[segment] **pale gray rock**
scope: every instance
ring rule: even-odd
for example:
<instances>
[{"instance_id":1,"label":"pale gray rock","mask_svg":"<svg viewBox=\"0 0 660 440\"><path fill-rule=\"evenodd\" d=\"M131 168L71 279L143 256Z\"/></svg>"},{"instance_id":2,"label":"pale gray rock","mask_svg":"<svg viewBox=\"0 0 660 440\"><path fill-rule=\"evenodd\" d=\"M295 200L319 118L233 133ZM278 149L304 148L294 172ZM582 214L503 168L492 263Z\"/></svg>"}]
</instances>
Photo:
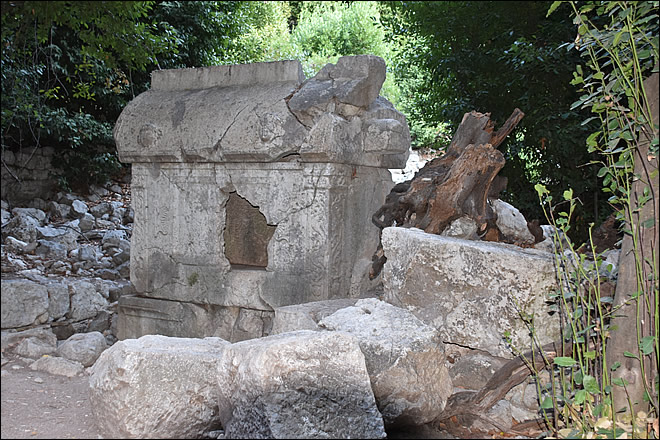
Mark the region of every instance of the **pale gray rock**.
<instances>
[{"instance_id":1,"label":"pale gray rock","mask_svg":"<svg viewBox=\"0 0 660 440\"><path fill-rule=\"evenodd\" d=\"M35 242L37 238L37 232L36 228L40 226L40 221L32 216L24 214L16 214L2 227L2 238L10 236L27 243ZM14 211L19 208L15 208Z\"/></svg>"},{"instance_id":2,"label":"pale gray rock","mask_svg":"<svg viewBox=\"0 0 660 440\"><path fill-rule=\"evenodd\" d=\"M421 425L431 422L444 407L448 398L452 393L452 384L445 363L445 354L442 342L436 330L425 324L410 312L374 298L358 300L354 306L341 309L320 321L319 326L326 329L348 333L356 337L365 358L375 398L386 425Z\"/></svg>"},{"instance_id":3,"label":"pale gray rock","mask_svg":"<svg viewBox=\"0 0 660 440\"><path fill-rule=\"evenodd\" d=\"M106 310L102 310L92 319L87 327L87 332L98 332L102 333L109 329L111 325L111 320L114 314Z\"/></svg>"},{"instance_id":4,"label":"pale gray rock","mask_svg":"<svg viewBox=\"0 0 660 440\"><path fill-rule=\"evenodd\" d=\"M47 288L49 300L48 309L48 314L52 320L56 320L64 316L69 312L70 306L69 290L67 285L62 283L51 283L46 286Z\"/></svg>"},{"instance_id":5,"label":"pale gray rock","mask_svg":"<svg viewBox=\"0 0 660 440\"><path fill-rule=\"evenodd\" d=\"M126 250L120 250L112 255L112 260L115 265L119 266L123 263L128 262L130 259L130 251Z\"/></svg>"},{"instance_id":6,"label":"pale gray rock","mask_svg":"<svg viewBox=\"0 0 660 440\"><path fill-rule=\"evenodd\" d=\"M105 280L116 280L121 278L120 274L117 270L105 268L101 269L99 269L95 272L97 276Z\"/></svg>"},{"instance_id":7,"label":"pale gray rock","mask_svg":"<svg viewBox=\"0 0 660 440\"><path fill-rule=\"evenodd\" d=\"M520 243L531 244L535 243L535 238L528 229L526 220L519 210L508 203L498 199L490 200L490 204L497 217L496 224L499 229L506 238L514 242Z\"/></svg>"},{"instance_id":8,"label":"pale gray rock","mask_svg":"<svg viewBox=\"0 0 660 440\"><path fill-rule=\"evenodd\" d=\"M3 227L8 223L11 217L11 213L7 210L3 208L0 211L0 223L2 226Z\"/></svg>"},{"instance_id":9,"label":"pale gray rock","mask_svg":"<svg viewBox=\"0 0 660 440\"><path fill-rule=\"evenodd\" d=\"M7 331L3 330L1 333L1 348L3 352L7 350L12 350L20 343L24 340L29 338L33 339L37 339L44 345L56 346L57 339L55 335L49 327L37 327L26 330L20 331L16 331L12 329Z\"/></svg>"},{"instance_id":10,"label":"pale gray rock","mask_svg":"<svg viewBox=\"0 0 660 440\"><path fill-rule=\"evenodd\" d=\"M79 219L79 226L81 231L83 232L87 232L93 229L95 225L95 219L93 215L88 213Z\"/></svg>"},{"instance_id":11,"label":"pale gray rock","mask_svg":"<svg viewBox=\"0 0 660 440\"><path fill-rule=\"evenodd\" d=\"M126 240L127 236L125 231L121 229L112 229L107 231L103 235L102 240L102 244L105 245L109 243L113 246L119 246L120 240Z\"/></svg>"},{"instance_id":12,"label":"pale gray rock","mask_svg":"<svg viewBox=\"0 0 660 440\"><path fill-rule=\"evenodd\" d=\"M620 249L613 249L606 252L603 256L604 260L600 268L601 273L602 273L609 278L615 280L618 278L618 270L619 262L621 251Z\"/></svg>"},{"instance_id":13,"label":"pale gray rock","mask_svg":"<svg viewBox=\"0 0 660 440\"><path fill-rule=\"evenodd\" d=\"M478 240L479 238L477 231L478 229L475 221L471 218L467 216L463 216L453 221L442 231L441 235L451 237L469 240Z\"/></svg>"},{"instance_id":14,"label":"pale gray rock","mask_svg":"<svg viewBox=\"0 0 660 440\"><path fill-rule=\"evenodd\" d=\"M216 369L230 343L218 338L190 339L154 335L120 341L104 351L90 370L90 401L100 434L106 438L200 438L219 427L218 404L224 405L216 389L216 375L225 373Z\"/></svg>"},{"instance_id":15,"label":"pale gray rock","mask_svg":"<svg viewBox=\"0 0 660 440\"><path fill-rule=\"evenodd\" d=\"M101 229L108 230L116 228L116 225L111 221L99 218L98 217L95 221L96 228L97 227Z\"/></svg>"},{"instance_id":16,"label":"pale gray rock","mask_svg":"<svg viewBox=\"0 0 660 440\"><path fill-rule=\"evenodd\" d=\"M275 308L273 323L272 334L277 334L300 330L321 330L317 323L322 319L334 313L338 310L355 305L358 300L357 298L343 298L332 300L318 301Z\"/></svg>"},{"instance_id":17,"label":"pale gray rock","mask_svg":"<svg viewBox=\"0 0 660 440\"><path fill-rule=\"evenodd\" d=\"M84 201L80 200L73 200L72 204L71 205L71 216L75 218L82 218L87 212L88 214L89 208L88 206Z\"/></svg>"},{"instance_id":18,"label":"pale gray rock","mask_svg":"<svg viewBox=\"0 0 660 440\"><path fill-rule=\"evenodd\" d=\"M47 206L48 211L52 217L64 219L68 217L71 212L71 206L69 205L58 203L55 201L50 201Z\"/></svg>"},{"instance_id":19,"label":"pale gray rock","mask_svg":"<svg viewBox=\"0 0 660 440\"><path fill-rule=\"evenodd\" d=\"M38 359L30 365L30 369L37 371L48 372L46 373L69 377L74 377L83 373L84 371L84 367L81 363L55 356L46 355Z\"/></svg>"},{"instance_id":20,"label":"pale gray rock","mask_svg":"<svg viewBox=\"0 0 660 440\"><path fill-rule=\"evenodd\" d=\"M94 184L90 186L90 192L100 197L104 197L108 195L109 195L109 191L105 188Z\"/></svg>"},{"instance_id":21,"label":"pale gray rock","mask_svg":"<svg viewBox=\"0 0 660 440\"><path fill-rule=\"evenodd\" d=\"M95 317L100 310L102 310L108 306L107 300L99 293L94 285L87 281L75 281L70 283L71 301L70 319L74 321L78 321Z\"/></svg>"},{"instance_id":22,"label":"pale gray rock","mask_svg":"<svg viewBox=\"0 0 660 440\"><path fill-rule=\"evenodd\" d=\"M79 198L75 195L71 193L67 193L61 192L57 194L57 201L62 204L65 204L71 206L75 200L79 200Z\"/></svg>"},{"instance_id":23,"label":"pale gray rock","mask_svg":"<svg viewBox=\"0 0 660 440\"><path fill-rule=\"evenodd\" d=\"M134 211L132 207L128 207L125 211L123 216L122 219L122 223L125 225L132 224L134 220Z\"/></svg>"},{"instance_id":24,"label":"pale gray rock","mask_svg":"<svg viewBox=\"0 0 660 440\"><path fill-rule=\"evenodd\" d=\"M90 212L94 217L99 218L103 216L105 214L109 214L111 213L113 208L111 204L108 202L104 201L94 206L90 209Z\"/></svg>"},{"instance_id":25,"label":"pale gray rock","mask_svg":"<svg viewBox=\"0 0 660 440\"><path fill-rule=\"evenodd\" d=\"M77 247L77 240L79 236L77 230L77 225L70 222L64 225L64 227L56 228L49 226L37 227L37 238L46 240L63 245L66 249L68 251Z\"/></svg>"},{"instance_id":26,"label":"pale gray rock","mask_svg":"<svg viewBox=\"0 0 660 440\"><path fill-rule=\"evenodd\" d=\"M226 350L218 367L217 374L221 419L226 438L385 438L384 425L372 392L364 357L355 338L345 333L302 330L232 344Z\"/></svg>"},{"instance_id":27,"label":"pale gray rock","mask_svg":"<svg viewBox=\"0 0 660 440\"><path fill-rule=\"evenodd\" d=\"M20 258L14 258L10 255L6 255L7 261L7 268L9 272L27 270L28 267L26 263Z\"/></svg>"},{"instance_id":28,"label":"pale gray rock","mask_svg":"<svg viewBox=\"0 0 660 440\"><path fill-rule=\"evenodd\" d=\"M123 263L116 267L116 269L122 279L130 279L130 260Z\"/></svg>"},{"instance_id":29,"label":"pale gray rock","mask_svg":"<svg viewBox=\"0 0 660 440\"><path fill-rule=\"evenodd\" d=\"M505 399L511 403L511 412L512 418L519 422L536 419L539 415L539 402L536 384L532 382L524 382L514 387L506 394Z\"/></svg>"},{"instance_id":30,"label":"pale gray rock","mask_svg":"<svg viewBox=\"0 0 660 440\"><path fill-rule=\"evenodd\" d=\"M542 250L546 252L553 253L556 251L560 253L564 252L570 248L570 242L567 236L561 230L557 230L553 225L541 225L543 232L544 240L534 245L534 249Z\"/></svg>"},{"instance_id":31,"label":"pale gray rock","mask_svg":"<svg viewBox=\"0 0 660 440\"><path fill-rule=\"evenodd\" d=\"M97 331L90 331L92 332L74 334L66 340L59 344L57 348L57 354L62 357L71 360L79 362L86 367L90 367L107 347L107 343L103 334Z\"/></svg>"},{"instance_id":32,"label":"pale gray rock","mask_svg":"<svg viewBox=\"0 0 660 440\"><path fill-rule=\"evenodd\" d=\"M299 91L295 93L289 101L289 109L308 127L313 126L317 117L322 114L329 111L329 107L337 103L345 105L336 109L344 116L352 116L354 111L351 107L368 107L377 97L386 76L386 66L382 58L370 55L340 57L336 64L328 64L313 78L305 82Z\"/></svg>"},{"instance_id":33,"label":"pale gray rock","mask_svg":"<svg viewBox=\"0 0 660 440\"><path fill-rule=\"evenodd\" d=\"M45 338L40 336L24 338L14 349L14 353L27 358L36 359L44 355L53 353L57 350L55 334L52 338Z\"/></svg>"},{"instance_id":34,"label":"pale gray rock","mask_svg":"<svg viewBox=\"0 0 660 440\"><path fill-rule=\"evenodd\" d=\"M99 247L95 245L86 244L78 247L77 260L85 262L91 265L95 264L102 255Z\"/></svg>"},{"instance_id":35,"label":"pale gray rock","mask_svg":"<svg viewBox=\"0 0 660 440\"><path fill-rule=\"evenodd\" d=\"M45 258L52 259L62 259L66 258L67 254L67 247L60 243L44 239L40 239L36 241L38 244L35 250L36 255L39 255Z\"/></svg>"},{"instance_id":36,"label":"pale gray rock","mask_svg":"<svg viewBox=\"0 0 660 440\"><path fill-rule=\"evenodd\" d=\"M417 229L390 227L382 231L382 242L387 261L383 269L384 299L392 304L409 310L419 318L439 331L444 342L486 351L492 355L509 359L514 356L505 340L505 332L509 333L514 346L520 349L530 346L529 329L518 313L534 314L536 338L542 345L559 339L559 321L551 316L549 307L546 303L548 295L556 290L554 262L552 254L507 244L464 240L424 233Z\"/></svg>"},{"instance_id":37,"label":"pale gray rock","mask_svg":"<svg viewBox=\"0 0 660 440\"><path fill-rule=\"evenodd\" d=\"M42 323L46 321L48 317L47 311L49 303L48 296L48 292L46 287L30 280L18 279L1 279L1 286L2 293L1 298L1 326L3 329L20 327L29 325ZM43 318L45 314L45 321Z\"/></svg>"},{"instance_id":38,"label":"pale gray rock","mask_svg":"<svg viewBox=\"0 0 660 440\"><path fill-rule=\"evenodd\" d=\"M5 240L5 245L9 251L18 253L22 253L26 252L27 245L29 244L25 242L11 236L7 236Z\"/></svg>"},{"instance_id":39,"label":"pale gray rock","mask_svg":"<svg viewBox=\"0 0 660 440\"><path fill-rule=\"evenodd\" d=\"M34 208L14 208L11 213L15 216L28 216L33 218L37 220L41 226L45 223L46 216L45 212L40 209Z\"/></svg>"}]
</instances>

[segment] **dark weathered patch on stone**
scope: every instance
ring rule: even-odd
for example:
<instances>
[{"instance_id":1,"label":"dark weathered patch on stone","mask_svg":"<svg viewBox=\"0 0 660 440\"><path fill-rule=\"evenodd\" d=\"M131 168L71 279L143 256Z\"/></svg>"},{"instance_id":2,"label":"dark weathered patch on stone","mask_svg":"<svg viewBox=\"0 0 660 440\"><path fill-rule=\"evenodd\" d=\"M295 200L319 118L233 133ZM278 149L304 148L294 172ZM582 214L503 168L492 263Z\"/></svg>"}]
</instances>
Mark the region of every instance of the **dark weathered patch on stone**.
<instances>
[{"instance_id":1,"label":"dark weathered patch on stone","mask_svg":"<svg viewBox=\"0 0 660 440\"><path fill-rule=\"evenodd\" d=\"M276 226L268 225L265 216L254 206L235 192L231 192L226 205L226 227L224 232L225 254L231 265L242 265L264 267L268 266L268 244L274 233Z\"/></svg>"}]
</instances>

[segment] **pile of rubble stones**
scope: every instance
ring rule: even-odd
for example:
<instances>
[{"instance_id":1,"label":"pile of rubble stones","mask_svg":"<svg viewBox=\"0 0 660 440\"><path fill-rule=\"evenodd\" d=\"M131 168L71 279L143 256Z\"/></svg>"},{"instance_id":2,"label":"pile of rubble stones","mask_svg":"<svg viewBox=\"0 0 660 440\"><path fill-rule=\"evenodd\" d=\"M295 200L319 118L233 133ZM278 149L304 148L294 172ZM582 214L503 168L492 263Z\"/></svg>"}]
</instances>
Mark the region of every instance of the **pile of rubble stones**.
<instances>
[{"instance_id":1,"label":"pile of rubble stones","mask_svg":"<svg viewBox=\"0 0 660 440\"><path fill-rule=\"evenodd\" d=\"M128 183L110 182L103 187L91 186L88 195L60 192L51 200L35 199L15 207L3 199L1 203L2 243L1 249L2 285L2 352L10 351L27 359L36 359L31 368L68 376L76 375L92 364L104 349L116 342L116 309L119 296L133 291L130 282L130 243L133 221L133 211L130 205L130 188Z\"/></svg>"}]
</instances>

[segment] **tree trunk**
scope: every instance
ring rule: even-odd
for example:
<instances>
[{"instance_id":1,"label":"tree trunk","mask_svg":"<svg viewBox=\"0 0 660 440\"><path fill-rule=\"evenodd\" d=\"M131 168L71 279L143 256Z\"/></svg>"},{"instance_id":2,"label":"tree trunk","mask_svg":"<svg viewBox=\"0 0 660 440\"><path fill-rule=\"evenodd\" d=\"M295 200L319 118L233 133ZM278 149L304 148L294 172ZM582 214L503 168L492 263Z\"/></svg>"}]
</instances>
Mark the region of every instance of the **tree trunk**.
<instances>
[{"instance_id":1,"label":"tree trunk","mask_svg":"<svg viewBox=\"0 0 660 440\"><path fill-rule=\"evenodd\" d=\"M429 233L439 234L454 220L463 216L470 216L479 227L479 235L487 237L500 237L495 222L495 215L487 202L488 198L495 198L506 186L506 179L496 176L505 163L503 155L496 148L515 127L525 114L516 108L501 129L494 133L494 126L488 113L484 114L474 111L465 114L446 153L442 156L431 161L410 180L396 185L386 199L385 203L372 217L373 222L381 229L394 225L419 228ZM370 274L372 279L379 274L386 259L379 245ZM489 234L492 230L496 234Z\"/></svg>"},{"instance_id":2,"label":"tree trunk","mask_svg":"<svg viewBox=\"0 0 660 440\"><path fill-rule=\"evenodd\" d=\"M614 300L614 306L622 306L610 323L618 328L612 331L607 346L607 364L609 369L616 361L622 365L612 373L612 378L622 378L627 384L625 388L613 386L613 402L615 412L624 409L630 411L628 397L635 413L641 410L649 413L649 402L644 401L645 390L649 391L657 412L658 406L658 396L655 390L658 372L656 352L643 358L644 372L641 364L637 359L624 356L624 352L639 353L638 337L651 336L659 337L658 328L658 265L660 261L658 257L658 157L649 154L650 140L659 133L651 127L647 127L646 135L642 134L638 147L634 153L634 173L641 177L634 181L630 195L634 212L626 212L625 229L629 231L634 228L638 238L636 246L630 233L624 234L619 265L619 273ZM658 73L645 80L644 85L651 109L653 124L658 125ZM649 188L651 198L640 208L640 199L645 188ZM642 292L638 300L632 299L638 292Z\"/></svg>"}]
</instances>

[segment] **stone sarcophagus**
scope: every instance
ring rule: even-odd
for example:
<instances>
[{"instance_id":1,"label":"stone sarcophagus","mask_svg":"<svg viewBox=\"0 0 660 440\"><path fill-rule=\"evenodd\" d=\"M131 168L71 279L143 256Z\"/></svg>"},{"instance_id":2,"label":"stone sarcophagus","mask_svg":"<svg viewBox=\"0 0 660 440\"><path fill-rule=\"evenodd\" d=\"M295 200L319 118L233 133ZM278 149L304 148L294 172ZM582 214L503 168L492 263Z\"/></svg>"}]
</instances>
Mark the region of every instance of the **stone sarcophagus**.
<instances>
[{"instance_id":1,"label":"stone sarcophagus","mask_svg":"<svg viewBox=\"0 0 660 440\"><path fill-rule=\"evenodd\" d=\"M274 307L338 298L359 296L369 287L368 268L379 241L379 231L371 222L371 215L380 207L393 185L388 168L404 168L411 140L406 118L378 93L385 78L386 65L380 57L366 55L340 58L336 65L328 64L314 78L304 81L300 62L290 61L159 71L152 73L152 88L129 103L116 122L114 134L121 161L132 163L132 196L134 224L131 246L131 278L138 295L122 297L119 303L119 338L124 339L150 334L185 337L218 336L231 341L269 335Z\"/></svg>"}]
</instances>

